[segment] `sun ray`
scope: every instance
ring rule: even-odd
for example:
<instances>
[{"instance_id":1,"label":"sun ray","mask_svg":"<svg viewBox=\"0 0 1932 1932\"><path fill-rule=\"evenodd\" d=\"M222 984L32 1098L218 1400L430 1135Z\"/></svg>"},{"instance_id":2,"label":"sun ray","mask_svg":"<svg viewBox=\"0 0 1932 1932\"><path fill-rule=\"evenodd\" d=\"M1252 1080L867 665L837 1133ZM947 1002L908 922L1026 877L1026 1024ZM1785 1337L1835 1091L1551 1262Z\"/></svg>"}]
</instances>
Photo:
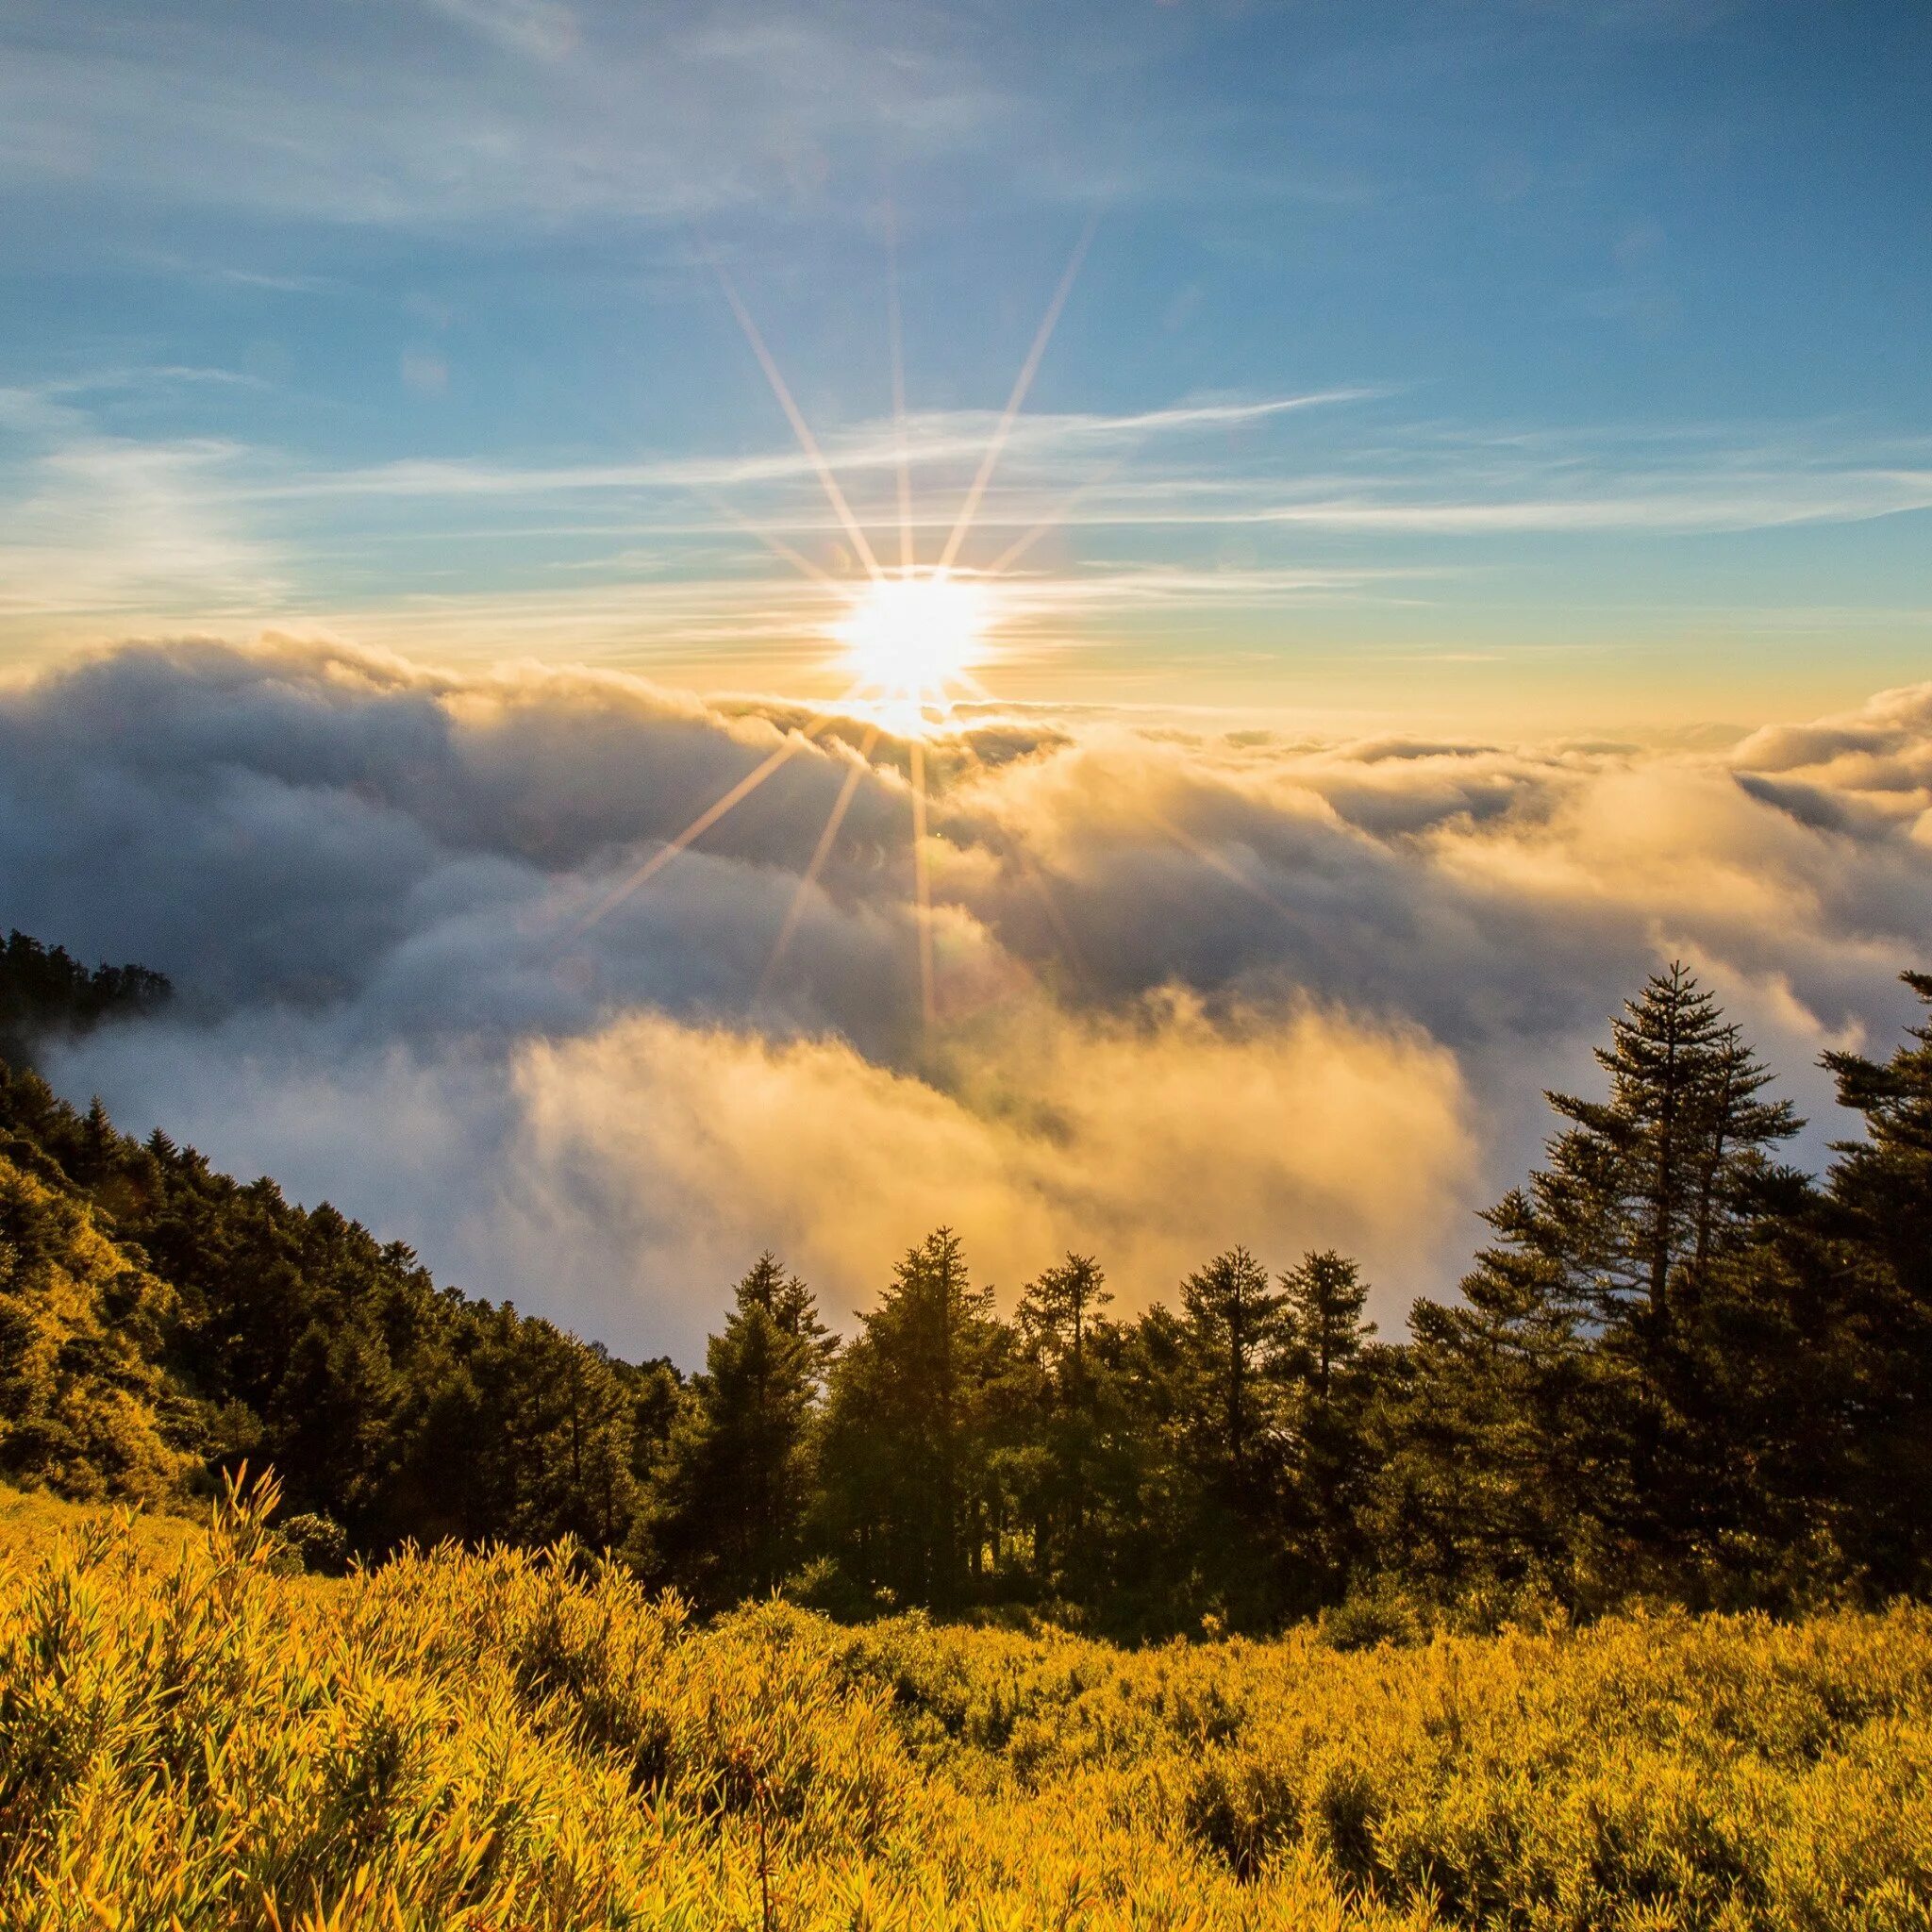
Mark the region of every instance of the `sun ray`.
<instances>
[{"instance_id":1,"label":"sun ray","mask_svg":"<svg viewBox=\"0 0 1932 1932\"><path fill-rule=\"evenodd\" d=\"M672 860L766 781L776 771L835 720L836 710L825 710L803 726L790 732L783 742L675 836L607 893L569 929L573 937L581 936L651 879Z\"/></svg>"},{"instance_id":2,"label":"sun ray","mask_svg":"<svg viewBox=\"0 0 1932 1932\"><path fill-rule=\"evenodd\" d=\"M772 554L790 565L809 581L825 588L841 591L843 588L839 579L814 563L802 553L740 511L720 495L702 485L692 484L686 487L711 508L766 547Z\"/></svg>"},{"instance_id":3,"label":"sun ray","mask_svg":"<svg viewBox=\"0 0 1932 1932\"><path fill-rule=\"evenodd\" d=\"M949 570L972 527L980 504L1095 234L1100 217L1095 213L1084 228L1025 358L988 449L941 556L940 568Z\"/></svg>"},{"instance_id":4,"label":"sun ray","mask_svg":"<svg viewBox=\"0 0 1932 1932\"><path fill-rule=\"evenodd\" d=\"M833 510L851 540L857 555L870 575L877 579L882 573L872 547L742 299L723 262L707 248L723 291L807 458L812 464Z\"/></svg>"},{"instance_id":5,"label":"sun ray","mask_svg":"<svg viewBox=\"0 0 1932 1932\"><path fill-rule=\"evenodd\" d=\"M1017 539L984 569L983 575L993 578L1009 569L1042 538L1065 523L1078 504L1090 493L1108 481L1123 465L1116 462L1079 484L1061 500L1047 516Z\"/></svg>"},{"instance_id":6,"label":"sun ray","mask_svg":"<svg viewBox=\"0 0 1932 1932\"><path fill-rule=\"evenodd\" d=\"M1048 886L1044 874L1023 840L1016 840L1011 849L1031 890L1035 892L1057 936L1062 959L1080 985L1091 985L1094 979L1071 925ZM960 732L958 742L980 774L991 774L991 769L974 746L968 732Z\"/></svg>"},{"instance_id":7,"label":"sun ray","mask_svg":"<svg viewBox=\"0 0 1932 1932\"><path fill-rule=\"evenodd\" d=\"M1243 891L1285 917L1293 917L1290 907L1257 884L1223 855L1195 838L1153 807L1143 805L1141 808L1144 816L1180 846Z\"/></svg>"},{"instance_id":8,"label":"sun ray","mask_svg":"<svg viewBox=\"0 0 1932 1932\"><path fill-rule=\"evenodd\" d=\"M908 456L902 318L898 276L895 215L889 203L887 212L889 327L895 447L897 501L900 528L900 570L909 575L915 564L909 464Z\"/></svg>"},{"instance_id":9,"label":"sun ray","mask_svg":"<svg viewBox=\"0 0 1932 1932\"><path fill-rule=\"evenodd\" d=\"M924 1027L930 1032L936 1022L936 1008L930 883L926 845L926 788L923 741L915 734L909 741L913 830L913 851L922 1015Z\"/></svg>"},{"instance_id":10,"label":"sun ray","mask_svg":"<svg viewBox=\"0 0 1932 1932\"><path fill-rule=\"evenodd\" d=\"M851 764L807 867L800 879L754 995L755 1005L766 995L802 917L819 875L829 856L860 781L869 774L871 755L880 735L878 725L870 725L858 749L858 758Z\"/></svg>"}]
</instances>

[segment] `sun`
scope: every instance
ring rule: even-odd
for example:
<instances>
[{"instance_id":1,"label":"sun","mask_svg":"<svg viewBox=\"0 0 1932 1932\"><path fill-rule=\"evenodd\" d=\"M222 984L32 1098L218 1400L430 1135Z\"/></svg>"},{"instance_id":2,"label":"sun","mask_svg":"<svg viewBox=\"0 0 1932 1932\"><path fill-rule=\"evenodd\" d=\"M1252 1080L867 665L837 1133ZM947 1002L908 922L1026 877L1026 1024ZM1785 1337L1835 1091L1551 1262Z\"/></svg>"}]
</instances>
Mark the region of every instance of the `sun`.
<instances>
[{"instance_id":1,"label":"sun","mask_svg":"<svg viewBox=\"0 0 1932 1932\"><path fill-rule=\"evenodd\" d=\"M843 646L846 664L857 683L895 708L922 715L929 705L944 706L948 687L966 677L983 658L990 615L985 587L942 568L885 574L865 585L855 596L842 621L832 627Z\"/></svg>"},{"instance_id":2,"label":"sun","mask_svg":"<svg viewBox=\"0 0 1932 1932\"><path fill-rule=\"evenodd\" d=\"M821 567L780 533L742 516L707 491L698 491L733 523L839 602L838 614L819 632L841 644L849 687L776 746L673 838L652 852L573 922L581 933L639 890L836 721L864 715L867 723L774 942L755 999L764 995L817 889L817 881L883 733L905 742L923 1019L929 1029L936 1024L934 930L927 830L927 741L955 728L958 697L989 698L974 671L992 655L988 634L1021 608L996 585L1036 541L1063 520L1074 499L1011 541L989 564L955 567L973 532L1004 450L1096 229L1097 214L1083 228L935 564L920 563L907 429L896 275L893 270L889 304L899 536L898 568L887 567L827 460L722 259L710 257L720 286L848 543L850 562L867 575L856 584ZM979 761L970 732L958 738L958 759Z\"/></svg>"}]
</instances>

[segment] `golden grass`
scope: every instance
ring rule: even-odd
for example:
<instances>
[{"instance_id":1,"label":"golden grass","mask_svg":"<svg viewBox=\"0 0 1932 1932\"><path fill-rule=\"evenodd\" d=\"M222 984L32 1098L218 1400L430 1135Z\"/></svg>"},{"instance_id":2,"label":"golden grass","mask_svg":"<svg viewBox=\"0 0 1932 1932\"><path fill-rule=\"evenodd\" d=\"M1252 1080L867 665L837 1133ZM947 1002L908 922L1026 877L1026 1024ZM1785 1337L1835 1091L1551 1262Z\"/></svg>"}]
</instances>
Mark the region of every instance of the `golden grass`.
<instances>
[{"instance_id":1,"label":"golden grass","mask_svg":"<svg viewBox=\"0 0 1932 1932\"><path fill-rule=\"evenodd\" d=\"M1799 1932L1932 1927L1932 1615L1827 1614L1798 1625L1674 1616L1341 1655L1306 1637L1126 1653L1073 1638L936 1628L910 1617L851 1632L782 1604L752 1607L704 1630L581 1552L418 1555L339 1583L275 1574L258 1505L234 1505L194 1537L29 1501L0 1511L0 1920L6 1927L555 1928L846 1928L846 1932L1144 1927L1799 1928Z\"/></svg>"}]
</instances>

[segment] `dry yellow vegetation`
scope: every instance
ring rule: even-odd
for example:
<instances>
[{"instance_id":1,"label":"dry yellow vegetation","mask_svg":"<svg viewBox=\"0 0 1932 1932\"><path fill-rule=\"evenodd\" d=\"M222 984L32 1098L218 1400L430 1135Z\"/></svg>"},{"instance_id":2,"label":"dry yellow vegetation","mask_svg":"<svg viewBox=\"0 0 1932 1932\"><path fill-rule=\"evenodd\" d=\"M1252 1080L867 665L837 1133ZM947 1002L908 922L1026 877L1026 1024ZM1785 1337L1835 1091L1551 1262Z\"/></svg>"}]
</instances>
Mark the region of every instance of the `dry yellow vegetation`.
<instances>
[{"instance_id":1,"label":"dry yellow vegetation","mask_svg":"<svg viewBox=\"0 0 1932 1932\"><path fill-rule=\"evenodd\" d=\"M1932 1926L1932 1614L1829 1614L1791 1626L1748 1618L1610 1620L1589 1628L1336 1653L1308 1636L1124 1652L1072 1637L934 1627L908 1617L853 1631L776 1603L702 1627L580 1551L420 1554L339 1582L281 1574L259 1496L221 1508L205 1535L22 1503L0 1514L0 1924L10 1927L499 1928L994 1928L1233 1927L1898 1928Z\"/></svg>"}]
</instances>

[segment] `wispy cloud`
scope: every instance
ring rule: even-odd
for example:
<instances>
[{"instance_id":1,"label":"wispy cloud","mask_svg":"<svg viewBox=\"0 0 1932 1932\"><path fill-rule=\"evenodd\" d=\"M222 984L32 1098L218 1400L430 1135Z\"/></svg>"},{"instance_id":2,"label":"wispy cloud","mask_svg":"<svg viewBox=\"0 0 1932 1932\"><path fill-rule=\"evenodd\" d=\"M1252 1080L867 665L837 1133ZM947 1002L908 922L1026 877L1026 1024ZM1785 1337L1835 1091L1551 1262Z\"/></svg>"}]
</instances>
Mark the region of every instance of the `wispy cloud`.
<instances>
[{"instance_id":1,"label":"wispy cloud","mask_svg":"<svg viewBox=\"0 0 1932 1932\"><path fill-rule=\"evenodd\" d=\"M108 431L91 409L126 389L254 383L226 370L161 366L89 372L7 396L20 452L8 473L13 516L0 537L12 612L148 611L158 618L343 624L431 651L469 631L462 652L552 647L692 658L717 649L721 676L750 652L820 659L842 593L802 582L757 541L761 530L814 556L840 577L844 529L827 510L811 460L790 443L746 453L661 452L613 461L551 464L454 458L327 468L218 437L143 441ZM1661 539L1875 520L1932 508L1932 461L1909 441L1852 439L1836 427L1728 435L1709 425L1607 434L1403 422L1401 395L1364 384L1260 398L1207 397L1135 412L1049 411L1018 420L961 567L1008 560L999 614L1009 643L1091 639L1133 613L1268 610L1292 604L1442 601L1458 574L1455 544L1492 572L1492 540ZM929 560L952 525L997 419L990 409L912 414L902 441L914 481L910 526ZM872 418L827 430L823 451L880 538L896 516L891 482L903 446L892 421ZM1339 556L1316 541L1341 538L1366 547ZM431 389L441 366L412 374Z\"/></svg>"},{"instance_id":2,"label":"wispy cloud","mask_svg":"<svg viewBox=\"0 0 1932 1932\"><path fill-rule=\"evenodd\" d=\"M0 614L83 613L119 619L156 612L216 619L230 611L259 612L282 601L290 588L275 569L274 545L250 532L230 495L231 476L246 454L234 444L212 438L142 441L107 434L59 395L125 385L126 374L36 391L0 391L0 428L11 433L15 460L0 476Z\"/></svg>"},{"instance_id":3,"label":"wispy cloud","mask_svg":"<svg viewBox=\"0 0 1932 1932\"><path fill-rule=\"evenodd\" d=\"M110 33L61 8L26 1L0 72L0 155L13 182L78 182L187 205L339 223L518 222L617 214L674 221L742 203L779 185L809 183L812 156L847 146L885 117L908 158L989 150L1014 104L978 66L971 39L936 16L904 17L888 37L861 10L834 8L810 17L779 7L727 16L706 8L569 8L554 0L437 0L383 9L379 28L353 15L243 12L205 19L178 5L125 11ZM503 59L540 66L541 86L504 86Z\"/></svg>"}]
</instances>

